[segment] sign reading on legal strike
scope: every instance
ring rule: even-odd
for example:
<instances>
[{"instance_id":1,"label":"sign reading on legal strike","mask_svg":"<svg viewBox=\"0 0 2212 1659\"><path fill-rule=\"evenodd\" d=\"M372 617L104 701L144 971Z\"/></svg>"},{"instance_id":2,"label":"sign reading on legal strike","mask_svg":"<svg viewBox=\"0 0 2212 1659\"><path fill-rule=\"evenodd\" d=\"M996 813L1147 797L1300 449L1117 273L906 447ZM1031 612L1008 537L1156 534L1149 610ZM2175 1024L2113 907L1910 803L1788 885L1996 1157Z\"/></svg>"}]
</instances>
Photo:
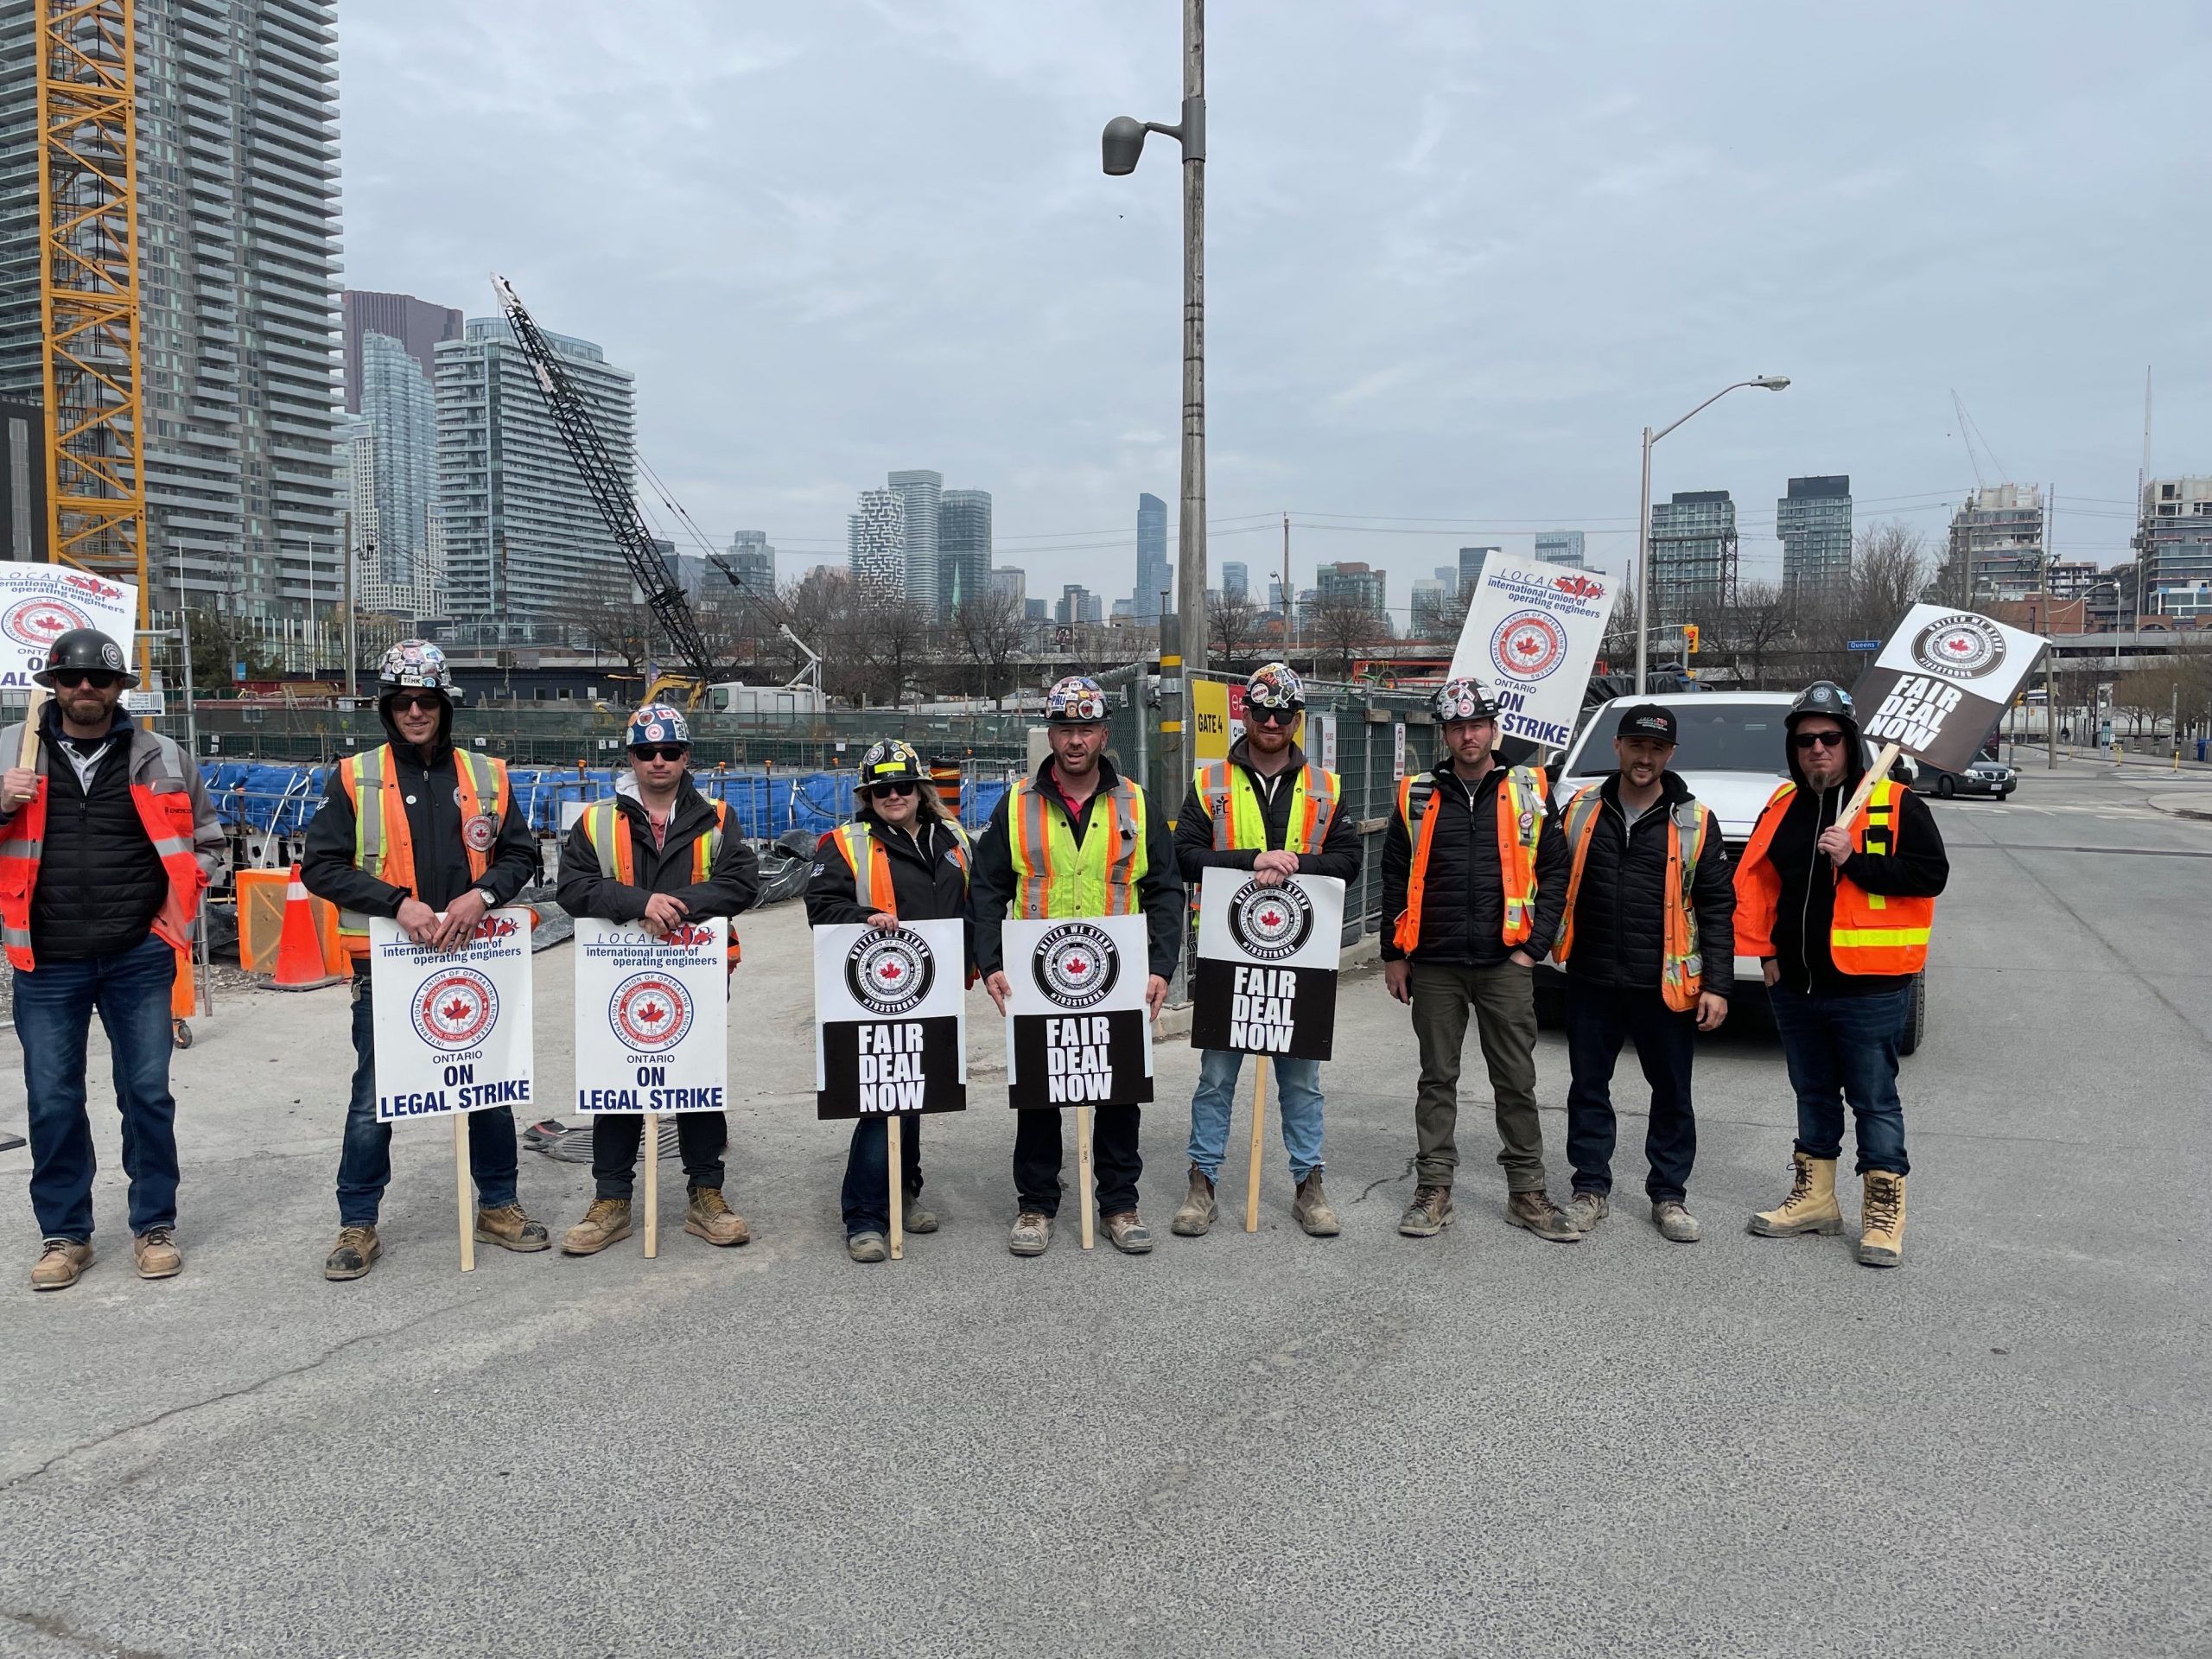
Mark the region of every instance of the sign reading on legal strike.
<instances>
[{"instance_id":1,"label":"sign reading on legal strike","mask_svg":"<svg viewBox=\"0 0 2212 1659\"><path fill-rule=\"evenodd\" d=\"M392 918L371 918L370 939L378 1118L387 1122L531 1103L532 1045L531 915L524 908L499 908L486 913L464 948L442 950L413 943Z\"/></svg>"},{"instance_id":2,"label":"sign reading on legal strike","mask_svg":"<svg viewBox=\"0 0 2212 1659\"><path fill-rule=\"evenodd\" d=\"M680 923L657 940L639 922L619 924L578 916L575 932L575 1108L582 1113L721 1111L727 1106L727 948L728 921L720 918Z\"/></svg>"},{"instance_id":3,"label":"sign reading on legal strike","mask_svg":"<svg viewBox=\"0 0 2212 1659\"><path fill-rule=\"evenodd\" d=\"M134 646L137 607L137 588L67 564L0 563L0 690L27 690L32 686L31 672L44 666L49 645L61 634L80 628L96 628L118 641L121 660L111 665L118 671L126 671Z\"/></svg>"},{"instance_id":4,"label":"sign reading on legal strike","mask_svg":"<svg viewBox=\"0 0 2212 1659\"><path fill-rule=\"evenodd\" d=\"M820 926L813 930L817 1020L817 1119L825 1120L965 1109L964 925L956 919L912 922L887 931L864 925Z\"/></svg>"},{"instance_id":5,"label":"sign reading on legal strike","mask_svg":"<svg viewBox=\"0 0 2212 1659\"><path fill-rule=\"evenodd\" d=\"M1197 951L1192 978L1193 1047L1325 1060L1332 1055L1344 885L1337 878L1297 875L1279 886L1263 886L1247 871L1209 867L1203 874Z\"/></svg>"},{"instance_id":6,"label":"sign reading on legal strike","mask_svg":"<svg viewBox=\"0 0 2212 1659\"><path fill-rule=\"evenodd\" d=\"M1492 552L1485 558L1448 671L1450 677L1471 677L1491 690L1500 708L1500 734L1558 749L1568 744L1615 598L1612 576Z\"/></svg>"},{"instance_id":7,"label":"sign reading on legal strike","mask_svg":"<svg viewBox=\"0 0 2212 1659\"><path fill-rule=\"evenodd\" d=\"M1017 1109L1144 1103L1154 1099L1151 1032L1143 997L1149 972L1147 925L1141 914L1052 921L1007 920L1002 929L1004 959L1011 988L1007 1020L1010 1105Z\"/></svg>"},{"instance_id":8,"label":"sign reading on legal strike","mask_svg":"<svg viewBox=\"0 0 2212 1659\"><path fill-rule=\"evenodd\" d=\"M1854 702L1865 736L1878 744L1897 743L1904 753L1946 771L1961 772L1969 766L2049 643L2043 637L2006 626L1976 613L1922 603L1910 610L1853 690Z\"/></svg>"}]
</instances>

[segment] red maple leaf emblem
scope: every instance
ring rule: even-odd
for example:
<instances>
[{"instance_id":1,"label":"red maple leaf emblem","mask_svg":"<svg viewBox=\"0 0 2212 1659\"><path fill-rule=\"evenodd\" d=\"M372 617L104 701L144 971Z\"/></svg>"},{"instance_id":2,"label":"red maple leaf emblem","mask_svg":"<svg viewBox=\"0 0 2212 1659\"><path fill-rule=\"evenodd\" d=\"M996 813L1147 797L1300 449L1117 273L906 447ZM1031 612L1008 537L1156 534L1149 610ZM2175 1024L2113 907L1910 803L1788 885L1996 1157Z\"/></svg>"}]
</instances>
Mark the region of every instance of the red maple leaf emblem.
<instances>
[{"instance_id":1,"label":"red maple leaf emblem","mask_svg":"<svg viewBox=\"0 0 2212 1659\"><path fill-rule=\"evenodd\" d=\"M457 997L445 1003L441 1011L442 1017L457 1025L468 1017L473 1011L471 1004L466 1000Z\"/></svg>"},{"instance_id":2,"label":"red maple leaf emblem","mask_svg":"<svg viewBox=\"0 0 2212 1659\"><path fill-rule=\"evenodd\" d=\"M1078 977L1089 971L1089 965L1081 957L1071 957L1066 959L1065 965L1066 971L1072 976Z\"/></svg>"},{"instance_id":3,"label":"red maple leaf emblem","mask_svg":"<svg viewBox=\"0 0 2212 1659\"><path fill-rule=\"evenodd\" d=\"M650 1025L660 1022L667 1017L667 1009L657 1002L647 1002L639 1008L637 1017L642 1024Z\"/></svg>"},{"instance_id":4,"label":"red maple leaf emblem","mask_svg":"<svg viewBox=\"0 0 2212 1659\"><path fill-rule=\"evenodd\" d=\"M1955 654L1964 654L1972 649L1971 642L1962 638L1956 638L1946 642L1944 648Z\"/></svg>"},{"instance_id":5,"label":"red maple leaf emblem","mask_svg":"<svg viewBox=\"0 0 2212 1659\"><path fill-rule=\"evenodd\" d=\"M1259 919L1262 925L1271 928L1279 925L1281 918L1278 911L1271 907L1261 912Z\"/></svg>"},{"instance_id":6,"label":"red maple leaf emblem","mask_svg":"<svg viewBox=\"0 0 2212 1659\"><path fill-rule=\"evenodd\" d=\"M887 962L880 966L877 971L880 978L887 982L893 982L902 976L903 969L898 963Z\"/></svg>"},{"instance_id":7,"label":"red maple leaf emblem","mask_svg":"<svg viewBox=\"0 0 2212 1659\"><path fill-rule=\"evenodd\" d=\"M1541 653L1545 648L1544 643L1532 636L1524 636L1512 643L1512 650L1523 656L1533 656Z\"/></svg>"}]
</instances>

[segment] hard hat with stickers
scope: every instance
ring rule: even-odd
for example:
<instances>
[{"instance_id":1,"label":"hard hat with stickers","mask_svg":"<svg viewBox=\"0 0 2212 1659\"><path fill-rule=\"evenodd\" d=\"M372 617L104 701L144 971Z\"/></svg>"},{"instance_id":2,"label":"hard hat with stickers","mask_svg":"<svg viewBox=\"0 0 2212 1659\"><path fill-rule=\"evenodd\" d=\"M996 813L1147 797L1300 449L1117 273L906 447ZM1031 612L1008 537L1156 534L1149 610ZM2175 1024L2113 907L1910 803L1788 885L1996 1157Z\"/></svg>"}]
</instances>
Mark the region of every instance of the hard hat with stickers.
<instances>
[{"instance_id":1,"label":"hard hat with stickers","mask_svg":"<svg viewBox=\"0 0 2212 1659\"><path fill-rule=\"evenodd\" d=\"M450 694L454 683L443 650L429 640L416 639L397 641L385 652L378 671L379 696L405 689L432 690Z\"/></svg>"},{"instance_id":2,"label":"hard hat with stickers","mask_svg":"<svg viewBox=\"0 0 2212 1659\"><path fill-rule=\"evenodd\" d=\"M1498 713L1497 706L1486 689L1472 678L1462 677L1447 680L1431 698L1433 715L1441 722L1495 720Z\"/></svg>"},{"instance_id":3,"label":"hard hat with stickers","mask_svg":"<svg viewBox=\"0 0 2212 1659\"><path fill-rule=\"evenodd\" d=\"M1046 696L1046 717L1048 724L1101 723L1107 720L1108 709L1105 693L1098 682L1088 676L1068 676L1055 683Z\"/></svg>"},{"instance_id":4,"label":"hard hat with stickers","mask_svg":"<svg viewBox=\"0 0 2212 1659\"><path fill-rule=\"evenodd\" d=\"M1301 679L1286 663L1275 662L1262 665L1249 677L1245 691L1246 705L1273 710L1296 711L1305 708L1305 695Z\"/></svg>"},{"instance_id":5,"label":"hard hat with stickers","mask_svg":"<svg viewBox=\"0 0 2212 1659\"><path fill-rule=\"evenodd\" d=\"M871 746L861 759L859 781L863 789L882 783L923 781L924 773L918 752L902 740L885 739Z\"/></svg>"},{"instance_id":6,"label":"hard hat with stickers","mask_svg":"<svg viewBox=\"0 0 2212 1659\"><path fill-rule=\"evenodd\" d=\"M650 703L639 709L629 720L625 747L633 749L645 745L671 743L690 746L691 740L685 715L674 707L663 703Z\"/></svg>"}]
</instances>

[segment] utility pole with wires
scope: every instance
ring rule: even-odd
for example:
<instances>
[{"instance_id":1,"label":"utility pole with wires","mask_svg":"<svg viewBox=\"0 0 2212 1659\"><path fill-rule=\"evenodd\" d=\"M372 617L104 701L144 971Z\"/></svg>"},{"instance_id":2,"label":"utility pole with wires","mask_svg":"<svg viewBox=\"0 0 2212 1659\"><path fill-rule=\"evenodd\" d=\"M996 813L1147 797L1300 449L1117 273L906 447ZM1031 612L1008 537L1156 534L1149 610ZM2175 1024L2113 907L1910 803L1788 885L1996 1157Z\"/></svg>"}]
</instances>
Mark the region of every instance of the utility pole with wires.
<instances>
[{"instance_id":1,"label":"utility pole with wires","mask_svg":"<svg viewBox=\"0 0 2212 1659\"><path fill-rule=\"evenodd\" d=\"M1287 512L1282 516L1283 548L1282 552L1281 589L1283 600L1283 635L1285 645L1285 658L1287 662L1295 644L1294 620L1295 614L1291 582L1290 542L1290 518Z\"/></svg>"}]
</instances>

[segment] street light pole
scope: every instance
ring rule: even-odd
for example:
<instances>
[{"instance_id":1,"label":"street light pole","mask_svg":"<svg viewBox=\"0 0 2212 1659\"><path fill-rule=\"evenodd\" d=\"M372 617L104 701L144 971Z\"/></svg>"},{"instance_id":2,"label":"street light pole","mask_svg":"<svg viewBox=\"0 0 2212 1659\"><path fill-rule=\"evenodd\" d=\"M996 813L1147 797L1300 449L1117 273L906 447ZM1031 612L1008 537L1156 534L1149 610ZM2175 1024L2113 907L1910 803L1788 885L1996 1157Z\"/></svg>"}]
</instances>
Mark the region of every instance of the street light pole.
<instances>
[{"instance_id":1,"label":"street light pole","mask_svg":"<svg viewBox=\"0 0 2212 1659\"><path fill-rule=\"evenodd\" d=\"M1641 501L1638 518L1636 584L1638 607L1635 690L1640 696L1647 691L1649 635L1655 624L1649 594L1650 451L1655 444L1732 391L1750 387L1777 391L1786 389L1791 383L1786 376L1762 376L1726 386L1678 419L1656 432L1647 425L1643 430Z\"/></svg>"}]
</instances>

